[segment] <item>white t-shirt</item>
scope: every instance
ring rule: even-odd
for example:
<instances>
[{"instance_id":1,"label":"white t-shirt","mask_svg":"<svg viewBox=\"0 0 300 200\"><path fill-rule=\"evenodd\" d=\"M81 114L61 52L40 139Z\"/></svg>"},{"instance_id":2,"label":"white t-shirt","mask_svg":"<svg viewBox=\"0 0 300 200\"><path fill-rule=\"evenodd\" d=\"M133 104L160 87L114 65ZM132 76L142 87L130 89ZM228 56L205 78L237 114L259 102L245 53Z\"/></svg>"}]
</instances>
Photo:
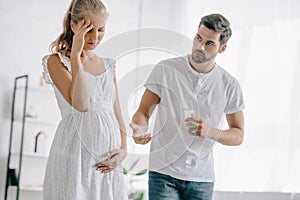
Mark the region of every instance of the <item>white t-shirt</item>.
<instances>
[{"instance_id":1,"label":"white t-shirt","mask_svg":"<svg viewBox=\"0 0 300 200\"><path fill-rule=\"evenodd\" d=\"M145 84L145 87L156 94L160 97L160 102L157 107L157 113L156 120L154 125L153 138L151 145L150 162L150 170L169 175L175 178L189 181L210 182L214 182L214 165L212 149L215 143L213 140L190 135L187 130L184 119L194 114L200 117L213 127L221 130L225 118L225 114L235 113L244 109L244 102L241 88L237 80L222 68L216 64L210 72L205 74L197 72L190 67L188 60L188 56L164 60L156 65Z\"/></svg>"}]
</instances>

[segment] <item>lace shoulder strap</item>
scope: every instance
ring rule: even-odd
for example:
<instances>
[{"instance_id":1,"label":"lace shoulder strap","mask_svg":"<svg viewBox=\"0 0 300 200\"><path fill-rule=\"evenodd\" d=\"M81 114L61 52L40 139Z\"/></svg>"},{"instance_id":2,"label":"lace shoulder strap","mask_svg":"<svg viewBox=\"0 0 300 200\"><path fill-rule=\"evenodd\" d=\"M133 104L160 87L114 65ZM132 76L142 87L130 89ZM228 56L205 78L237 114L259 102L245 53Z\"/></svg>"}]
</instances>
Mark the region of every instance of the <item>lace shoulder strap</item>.
<instances>
[{"instance_id":1,"label":"lace shoulder strap","mask_svg":"<svg viewBox=\"0 0 300 200\"><path fill-rule=\"evenodd\" d=\"M111 58L102 58L106 69L112 71L114 73L115 73L116 65L115 59Z\"/></svg>"},{"instance_id":2,"label":"lace shoulder strap","mask_svg":"<svg viewBox=\"0 0 300 200\"><path fill-rule=\"evenodd\" d=\"M49 74L48 67L48 60L51 55L57 54L59 56L60 60L67 68L70 73L71 73L71 67L70 63L69 58L68 58L64 56L60 54L62 53L56 52L55 53L47 55L46 55L42 58L43 74L42 72L43 76L43 77L46 83L49 84L53 85L53 83Z\"/></svg>"}]
</instances>

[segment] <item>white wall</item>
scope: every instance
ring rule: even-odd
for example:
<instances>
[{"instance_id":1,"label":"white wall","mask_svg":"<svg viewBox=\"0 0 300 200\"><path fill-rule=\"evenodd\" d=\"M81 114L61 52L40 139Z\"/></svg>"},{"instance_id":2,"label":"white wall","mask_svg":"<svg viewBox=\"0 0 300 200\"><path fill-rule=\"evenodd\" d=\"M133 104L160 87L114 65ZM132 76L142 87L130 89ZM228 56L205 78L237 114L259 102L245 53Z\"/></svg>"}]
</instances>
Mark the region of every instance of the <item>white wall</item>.
<instances>
[{"instance_id":1,"label":"white wall","mask_svg":"<svg viewBox=\"0 0 300 200\"><path fill-rule=\"evenodd\" d=\"M0 94L1 98L0 103L0 159L0 199L4 198L5 175L9 136L10 124L10 110L14 79L17 76L25 74L30 74L30 85L38 85L39 75L41 71L40 63L40 59L47 51L47 47L49 43L55 36L60 29L60 26L58 22L62 16L64 8L57 8L57 3L59 2L63 7L64 2L60 1L15 1L16 0L6 1L0 0L0 26L1 35L0 42L1 46L0 50L1 60L1 70L0 79L1 83L0 90Z\"/></svg>"},{"instance_id":2,"label":"white wall","mask_svg":"<svg viewBox=\"0 0 300 200\"><path fill-rule=\"evenodd\" d=\"M237 0L220 1L216 0L162 0L104 0L110 14L105 41L122 33L139 28L161 28L176 31L191 39L194 35L201 16L213 12L222 12L231 22L234 30L227 52L219 56L218 61L239 79L245 92L246 104L245 116L247 124L245 142L241 147L233 148L220 146L216 147L216 165L217 179L216 188L222 190L235 190L282 191L299 192L299 175L296 171L300 154L296 141L299 141L300 113L298 104L300 96L296 85L299 85L299 77L300 33L299 29L300 19L300 2L296 0L241 1ZM41 59L48 51L48 47L61 31L63 16L69 3L69 0L30 0L22 1L12 0L6 1L0 0L0 56L1 60L0 71L0 200L4 194L5 174L8 144L10 108L14 77L25 74L30 74L30 85L37 85L41 71ZM157 52L136 52L120 59L118 65L118 79L120 79L133 68L155 62L163 56L167 58L171 54L157 54ZM283 171L285 175L279 175Z\"/></svg>"}]
</instances>

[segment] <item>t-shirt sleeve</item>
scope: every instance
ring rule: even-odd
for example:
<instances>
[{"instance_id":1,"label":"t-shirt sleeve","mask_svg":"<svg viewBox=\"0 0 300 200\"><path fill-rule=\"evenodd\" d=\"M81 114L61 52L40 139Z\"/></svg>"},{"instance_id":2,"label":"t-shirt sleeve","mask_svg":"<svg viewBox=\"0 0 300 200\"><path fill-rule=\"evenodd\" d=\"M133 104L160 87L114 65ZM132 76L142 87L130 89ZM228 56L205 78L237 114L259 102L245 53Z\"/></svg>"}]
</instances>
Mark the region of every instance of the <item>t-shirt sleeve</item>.
<instances>
[{"instance_id":1,"label":"t-shirt sleeve","mask_svg":"<svg viewBox=\"0 0 300 200\"><path fill-rule=\"evenodd\" d=\"M160 97L161 97L162 89L162 85L163 73L161 63L160 63L156 65L150 74L144 85L146 89L147 89L156 94Z\"/></svg>"},{"instance_id":2,"label":"t-shirt sleeve","mask_svg":"<svg viewBox=\"0 0 300 200\"><path fill-rule=\"evenodd\" d=\"M226 90L227 102L225 109L225 114L230 114L243 110L245 107L245 105L242 90L238 80L234 79L229 86L227 92Z\"/></svg>"}]
</instances>

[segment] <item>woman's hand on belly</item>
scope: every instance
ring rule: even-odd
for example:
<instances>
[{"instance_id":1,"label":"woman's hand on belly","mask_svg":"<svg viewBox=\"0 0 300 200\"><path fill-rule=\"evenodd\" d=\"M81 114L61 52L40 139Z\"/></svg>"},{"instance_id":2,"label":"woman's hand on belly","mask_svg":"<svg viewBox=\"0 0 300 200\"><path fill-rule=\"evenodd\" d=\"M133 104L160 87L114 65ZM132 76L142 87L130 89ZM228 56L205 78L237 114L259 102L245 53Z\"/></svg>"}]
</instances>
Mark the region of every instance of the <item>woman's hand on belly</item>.
<instances>
[{"instance_id":1,"label":"woman's hand on belly","mask_svg":"<svg viewBox=\"0 0 300 200\"><path fill-rule=\"evenodd\" d=\"M104 161L100 162L95 165L96 169L97 170L102 172L103 173L108 173L115 169L126 157L127 155L127 151L123 149L118 149L120 148L116 149L115 149L107 153L107 155L108 159Z\"/></svg>"}]
</instances>

